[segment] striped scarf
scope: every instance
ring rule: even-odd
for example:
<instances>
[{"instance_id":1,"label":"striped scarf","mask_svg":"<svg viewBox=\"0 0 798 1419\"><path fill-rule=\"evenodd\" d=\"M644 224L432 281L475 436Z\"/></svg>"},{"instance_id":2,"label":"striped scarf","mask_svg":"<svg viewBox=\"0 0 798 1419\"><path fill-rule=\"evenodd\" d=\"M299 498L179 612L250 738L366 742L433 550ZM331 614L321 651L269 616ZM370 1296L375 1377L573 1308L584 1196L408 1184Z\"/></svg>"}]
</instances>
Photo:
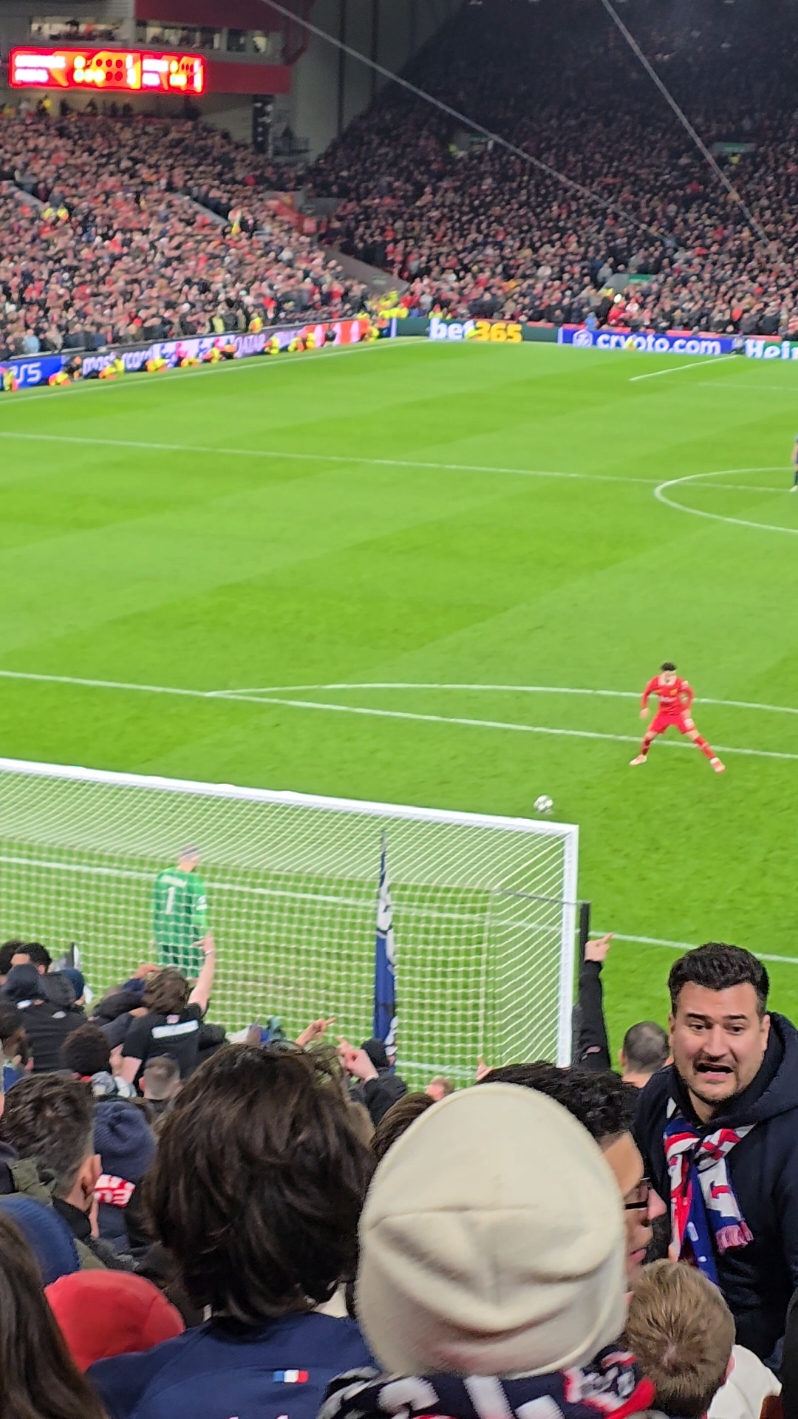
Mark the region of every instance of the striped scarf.
<instances>
[{"instance_id":1,"label":"striped scarf","mask_svg":"<svg viewBox=\"0 0 798 1419\"><path fill-rule=\"evenodd\" d=\"M736 1128L722 1127L702 1138L694 1125L679 1112L675 1099L668 1103L668 1115L663 1141L670 1178L672 1247L679 1259L687 1252L699 1268L714 1284L718 1284L715 1253L745 1246L754 1239L742 1215L728 1172L726 1159L731 1149L749 1134L754 1124Z\"/></svg>"}]
</instances>

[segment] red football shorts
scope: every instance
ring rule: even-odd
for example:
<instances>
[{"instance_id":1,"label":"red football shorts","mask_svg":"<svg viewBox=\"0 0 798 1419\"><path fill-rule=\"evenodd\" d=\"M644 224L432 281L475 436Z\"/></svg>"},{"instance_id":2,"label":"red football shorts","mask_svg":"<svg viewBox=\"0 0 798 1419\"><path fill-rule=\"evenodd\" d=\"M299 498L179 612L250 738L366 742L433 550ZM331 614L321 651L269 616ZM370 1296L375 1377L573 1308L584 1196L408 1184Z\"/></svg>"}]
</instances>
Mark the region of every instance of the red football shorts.
<instances>
[{"instance_id":1,"label":"red football shorts","mask_svg":"<svg viewBox=\"0 0 798 1419\"><path fill-rule=\"evenodd\" d=\"M675 727L683 734L687 734L695 729L694 723L686 709L677 713L660 709L656 714L651 724L649 732L656 734L662 733L671 726Z\"/></svg>"}]
</instances>

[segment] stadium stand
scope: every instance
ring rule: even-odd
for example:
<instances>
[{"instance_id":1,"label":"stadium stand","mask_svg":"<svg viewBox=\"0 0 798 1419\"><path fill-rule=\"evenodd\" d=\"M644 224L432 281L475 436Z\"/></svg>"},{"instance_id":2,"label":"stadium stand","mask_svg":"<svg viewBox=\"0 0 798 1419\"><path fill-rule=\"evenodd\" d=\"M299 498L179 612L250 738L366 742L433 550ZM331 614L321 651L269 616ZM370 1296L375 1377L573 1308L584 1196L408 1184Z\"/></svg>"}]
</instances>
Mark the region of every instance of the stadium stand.
<instances>
[{"instance_id":1,"label":"stadium stand","mask_svg":"<svg viewBox=\"0 0 798 1419\"><path fill-rule=\"evenodd\" d=\"M36 114L0 122L0 216L4 237L0 260L0 358L48 350L97 348L112 343L248 330L254 320L266 325L292 319L335 319L356 313L363 306L364 286L346 279L334 259L277 210L277 202L267 196L271 170L244 145L190 122L70 115L51 120Z\"/></svg>"},{"instance_id":2,"label":"stadium stand","mask_svg":"<svg viewBox=\"0 0 798 1419\"><path fill-rule=\"evenodd\" d=\"M308 178L314 194L341 199L325 237L343 251L386 268L411 283L402 301L414 313L580 323L592 316L600 326L795 334L798 328L796 303L795 129L793 77L798 53L798 18L793 7L700 5L687 18L684 7L640 0L622 9L638 40L708 144L733 145L718 158L765 230L767 244L757 238L601 7L567 0L554 13L551 6L496 0L488 6L465 6L407 70L412 82L612 204L611 211L491 142L474 136L442 112L394 85L318 160Z\"/></svg>"}]
</instances>

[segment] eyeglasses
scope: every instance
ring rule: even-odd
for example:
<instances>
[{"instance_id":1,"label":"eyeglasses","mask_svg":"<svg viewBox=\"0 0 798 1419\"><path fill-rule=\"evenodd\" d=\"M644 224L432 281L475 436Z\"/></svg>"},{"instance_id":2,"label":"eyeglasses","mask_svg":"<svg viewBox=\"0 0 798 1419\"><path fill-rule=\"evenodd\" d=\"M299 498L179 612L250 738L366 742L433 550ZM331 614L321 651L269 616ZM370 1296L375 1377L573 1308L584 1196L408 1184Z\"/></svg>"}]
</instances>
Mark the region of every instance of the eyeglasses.
<instances>
[{"instance_id":1,"label":"eyeglasses","mask_svg":"<svg viewBox=\"0 0 798 1419\"><path fill-rule=\"evenodd\" d=\"M651 1184L649 1179L644 1177L637 1186L632 1195L632 1200L623 1202L625 1210L640 1210L647 1209L651 1190Z\"/></svg>"}]
</instances>

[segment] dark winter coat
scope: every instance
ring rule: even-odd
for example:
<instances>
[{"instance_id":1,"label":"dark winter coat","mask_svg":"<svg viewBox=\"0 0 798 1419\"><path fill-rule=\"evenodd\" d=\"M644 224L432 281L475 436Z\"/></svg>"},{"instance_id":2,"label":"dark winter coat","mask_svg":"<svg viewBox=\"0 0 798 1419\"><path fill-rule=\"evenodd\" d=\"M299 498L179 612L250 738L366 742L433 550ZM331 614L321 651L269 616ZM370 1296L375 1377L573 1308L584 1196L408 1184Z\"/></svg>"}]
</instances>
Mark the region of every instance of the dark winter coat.
<instances>
[{"instance_id":1,"label":"dark winter coat","mask_svg":"<svg viewBox=\"0 0 798 1419\"><path fill-rule=\"evenodd\" d=\"M756 1125L729 1153L727 1161L730 1180L754 1241L716 1256L719 1284L736 1321L737 1341L766 1361L784 1333L787 1309L793 1292L798 1288L798 1031L787 1018L772 1012L770 1036L762 1066L752 1083L697 1132L702 1136L724 1126ZM634 1129L650 1181L667 1205L670 1199L670 1184L663 1143L668 1099L675 1097L685 1117L697 1124L687 1092L673 1065L655 1073L642 1093Z\"/></svg>"}]
</instances>

